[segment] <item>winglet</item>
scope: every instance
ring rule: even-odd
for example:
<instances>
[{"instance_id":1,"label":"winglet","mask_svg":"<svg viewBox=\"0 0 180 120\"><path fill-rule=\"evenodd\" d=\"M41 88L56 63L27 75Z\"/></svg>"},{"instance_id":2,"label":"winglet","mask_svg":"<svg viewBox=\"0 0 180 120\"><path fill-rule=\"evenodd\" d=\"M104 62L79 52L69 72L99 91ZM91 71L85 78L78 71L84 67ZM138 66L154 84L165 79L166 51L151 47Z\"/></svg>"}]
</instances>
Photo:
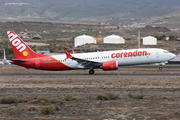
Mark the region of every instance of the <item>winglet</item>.
<instances>
[{"instance_id":1,"label":"winglet","mask_svg":"<svg viewBox=\"0 0 180 120\"><path fill-rule=\"evenodd\" d=\"M68 51L63 47L64 51L66 55L67 56L65 60L66 60L72 57Z\"/></svg>"},{"instance_id":2,"label":"winglet","mask_svg":"<svg viewBox=\"0 0 180 120\"><path fill-rule=\"evenodd\" d=\"M73 54L76 54L76 52L72 49Z\"/></svg>"}]
</instances>

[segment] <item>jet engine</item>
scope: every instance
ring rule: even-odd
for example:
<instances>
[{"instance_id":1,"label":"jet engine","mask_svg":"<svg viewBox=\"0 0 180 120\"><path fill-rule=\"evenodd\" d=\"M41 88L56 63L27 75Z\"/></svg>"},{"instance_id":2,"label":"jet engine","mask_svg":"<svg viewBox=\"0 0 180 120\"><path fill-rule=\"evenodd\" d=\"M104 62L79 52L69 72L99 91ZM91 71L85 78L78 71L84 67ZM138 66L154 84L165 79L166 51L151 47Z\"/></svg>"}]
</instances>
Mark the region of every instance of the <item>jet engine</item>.
<instances>
[{"instance_id":1,"label":"jet engine","mask_svg":"<svg viewBox=\"0 0 180 120\"><path fill-rule=\"evenodd\" d=\"M107 61L109 62L104 62L100 68L104 70L105 71L110 70L114 70L118 69L118 62L116 61Z\"/></svg>"}]
</instances>

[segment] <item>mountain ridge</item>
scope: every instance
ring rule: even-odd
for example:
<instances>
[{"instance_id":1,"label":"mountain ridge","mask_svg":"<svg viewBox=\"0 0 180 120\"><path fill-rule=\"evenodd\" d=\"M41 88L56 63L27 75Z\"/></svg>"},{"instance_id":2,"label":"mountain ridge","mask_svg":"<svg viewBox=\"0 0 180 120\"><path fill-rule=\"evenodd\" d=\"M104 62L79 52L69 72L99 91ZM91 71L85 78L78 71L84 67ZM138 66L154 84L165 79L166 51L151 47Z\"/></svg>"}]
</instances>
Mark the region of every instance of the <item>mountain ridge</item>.
<instances>
[{"instance_id":1,"label":"mountain ridge","mask_svg":"<svg viewBox=\"0 0 180 120\"><path fill-rule=\"evenodd\" d=\"M65 0L67 1L61 0L33 0L29 1L25 0L1 0L0 3L0 16L4 18L12 17L16 20L21 19L26 19L28 20L34 18L46 20L51 20L58 21L63 19L64 18L71 18L80 19L90 17L94 18L103 16L105 17L113 15L115 17L148 17L161 16L175 12L179 10L180 10L180 1L176 0L164 0L162 3L162 0L135 0L137 1L131 0L111 0L113 1L105 0ZM25 5L19 6L18 7L18 3L28 3L30 5ZM17 3L17 4L6 4L8 3Z\"/></svg>"}]
</instances>

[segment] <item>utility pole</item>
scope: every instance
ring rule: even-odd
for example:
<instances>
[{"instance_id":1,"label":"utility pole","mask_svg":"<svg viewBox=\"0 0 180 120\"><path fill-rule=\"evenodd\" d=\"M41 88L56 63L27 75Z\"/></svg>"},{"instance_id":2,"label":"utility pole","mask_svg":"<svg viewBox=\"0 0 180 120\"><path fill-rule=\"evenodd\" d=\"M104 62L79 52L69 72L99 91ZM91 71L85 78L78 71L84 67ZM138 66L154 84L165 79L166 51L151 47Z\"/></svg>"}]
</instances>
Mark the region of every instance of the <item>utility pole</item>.
<instances>
[{"instance_id":1,"label":"utility pole","mask_svg":"<svg viewBox=\"0 0 180 120\"><path fill-rule=\"evenodd\" d=\"M140 49L140 28L138 28L138 49Z\"/></svg>"}]
</instances>

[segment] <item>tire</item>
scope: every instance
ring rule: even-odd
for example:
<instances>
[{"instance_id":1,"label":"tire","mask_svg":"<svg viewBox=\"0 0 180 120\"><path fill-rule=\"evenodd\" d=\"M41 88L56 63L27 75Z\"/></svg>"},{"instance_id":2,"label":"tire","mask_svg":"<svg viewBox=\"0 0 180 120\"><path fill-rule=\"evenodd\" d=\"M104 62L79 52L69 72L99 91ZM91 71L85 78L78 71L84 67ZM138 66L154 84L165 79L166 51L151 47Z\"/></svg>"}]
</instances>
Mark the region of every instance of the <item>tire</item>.
<instances>
[{"instance_id":1,"label":"tire","mask_svg":"<svg viewBox=\"0 0 180 120\"><path fill-rule=\"evenodd\" d=\"M162 70L162 67L159 67L159 70Z\"/></svg>"},{"instance_id":2,"label":"tire","mask_svg":"<svg viewBox=\"0 0 180 120\"><path fill-rule=\"evenodd\" d=\"M90 70L89 73L90 74L94 74L94 70Z\"/></svg>"}]
</instances>

